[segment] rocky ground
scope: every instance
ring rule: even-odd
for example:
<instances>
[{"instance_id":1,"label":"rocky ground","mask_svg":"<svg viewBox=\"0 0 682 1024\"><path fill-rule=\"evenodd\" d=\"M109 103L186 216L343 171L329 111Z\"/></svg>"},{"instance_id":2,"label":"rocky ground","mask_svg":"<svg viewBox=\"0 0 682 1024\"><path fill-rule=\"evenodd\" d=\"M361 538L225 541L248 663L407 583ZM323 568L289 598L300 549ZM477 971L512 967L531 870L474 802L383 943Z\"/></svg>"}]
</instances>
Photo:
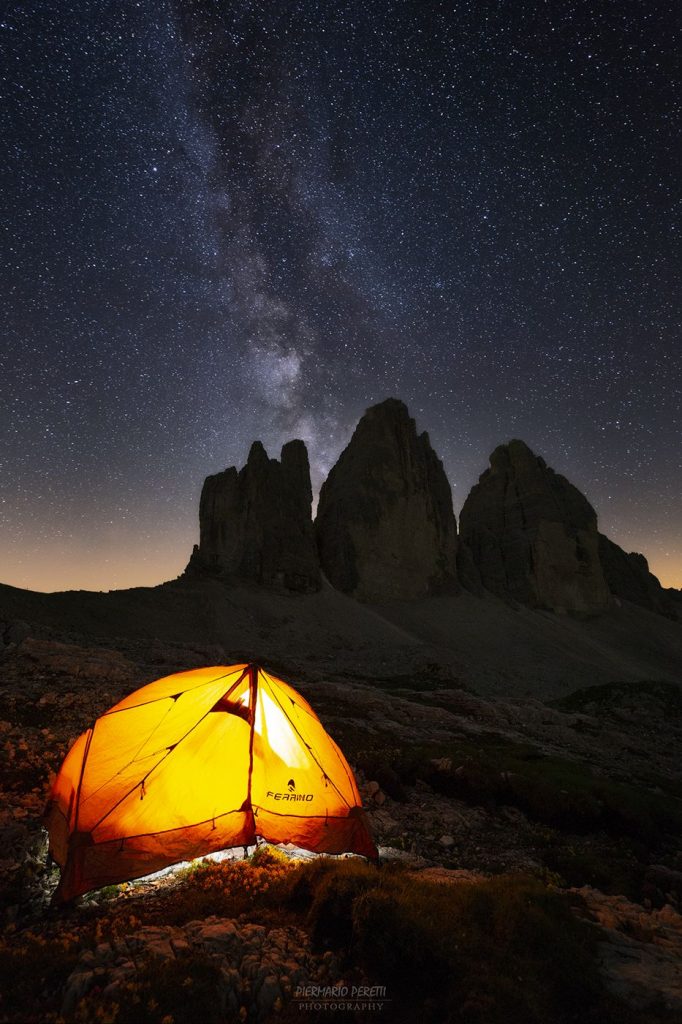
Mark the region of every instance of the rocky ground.
<instances>
[{"instance_id":1,"label":"rocky ground","mask_svg":"<svg viewBox=\"0 0 682 1024\"><path fill-rule=\"evenodd\" d=\"M383 861L403 864L413 878L435 885L482 885L489 876L524 874L570 900L575 916L591 922L597 941L599 968L608 991L642 1016L628 1020L682 1020L682 853L682 771L678 760L682 735L682 697L672 684L612 684L586 689L547 703L535 698L487 699L457 686L451 670L427 665L371 680L311 672L290 680L307 696L355 768ZM39 821L51 778L76 735L125 693L162 674L220 659L220 650L128 641L109 646L65 643L57 636L15 622L5 626L0 672L0 751L2 790L0 817L0 888L3 914L2 959L10 965L17 950L35 966L25 992L25 1011L0 1000L0 1021L173 1020L145 1004L145 1016L136 1018L136 997L155 976L191 991L193 1000L205 1000L226 1019L286 1019L305 987L374 982L316 941L305 920L293 913L252 912L233 895L223 914L195 888L189 901L187 873L107 889L60 916L47 909L56 874L45 865L45 836ZM242 882L260 896L285 869L276 863L252 872L235 864L221 877L222 888ZM36 1017L36 985L45 994Z\"/></svg>"},{"instance_id":2,"label":"rocky ground","mask_svg":"<svg viewBox=\"0 0 682 1024\"><path fill-rule=\"evenodd\" d=\"M217 981L216 996L221 1013L227 1017L250 1016L259 1020L281 1011L285 1000L295 998L295 993L308 986L334 986L342 977L333 954L326 956L312 952L310 936L297 926L267 927L237 919L211 916L181 926L151 925L135 928L126 934L113 937L81 952L77 963L67 980L61 1002L61 1014L67 1018L75 1014L81 1004L120 1004L127 991L133 990L138 976L149 970L183 970L188 959L202 961L209 969L214 968Z\"/></svg>"}]
</instances>

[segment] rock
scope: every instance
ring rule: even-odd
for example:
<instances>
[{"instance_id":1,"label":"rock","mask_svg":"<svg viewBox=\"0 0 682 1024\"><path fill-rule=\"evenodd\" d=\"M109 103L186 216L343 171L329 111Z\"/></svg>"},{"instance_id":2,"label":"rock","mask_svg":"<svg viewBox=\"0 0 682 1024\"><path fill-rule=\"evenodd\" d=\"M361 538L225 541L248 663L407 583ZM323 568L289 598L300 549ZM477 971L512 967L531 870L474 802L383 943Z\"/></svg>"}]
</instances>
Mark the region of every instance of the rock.
<instances>
[{"instance_id":1,"label":"rock","mask_svg":"<svg viewBox=\"0 0 682 1024\"><path fill-rule=\"evenodd\" d=\"M658 579L650 572L647 560L644 555L634 552L628 553L600 532L599 537L599 554L606 581L612 594L672 619L678 618L676 604L667 590L662 587Z\"/></svg>"},{"instance_id":2,"label":"rock","mask_svg":"<svg viewBox=\"0 0 682 1024\"><path fill-rule=\"evenodd\" d=\"M231 949L238 943L239 937L237 929L233 921L229 920L217 920L210 923L205 923L199 930L197 934L197 941L208 948L223 952L227 949Z\"/></svg>"},{"instance_id":3,"label":"rock","mask_svg":"<svg viewBox=\"0 0 682 1024\"><path fill-rule=\"evenodd\" d=\"M182 936L177 936L170 940L173 951L176 956L186 955L190 950L190 946L186 939Z\"/></svg>"},{"instance_id":4,"label":"rock","mask_svg":"<svg viewBox=\"0 0 682 1024\"><path fill-rule=\"evenodd\" d=\"M234 990L238 989L240 980L239 971L234 967L229 967L224 964L221 968L221 972L226 988Z\"/></svg>"},{"instance_id":5,"label":"rock","mask_svg":"<svg viewBox=\"0 0 682 1024\"><path fill-rule=\"evenodd\" d=\"M240 1006L246 1006L250 1019L263 1020L282 1009L285 996L291 994L292 985L309 981L313 972L322 966L322 960L311 953L309 936L302 929L290 926L268 929L263 926L214 916L179 926L144 926L110 943L101 943L83 952L66 985L64 1007L71 1015L85 996L88 1019L99 1018L101 1003L117 999L121 985L135 980L135 975L153 973L159 959L172 960L178 953L178 971L183 969L182 961L189 955L216 966L220 972L214 992L218 1014L232 1019L240 1013Z\"/></svg>"},{"instance_id":6,"label":"rock","mask_svg":"<svg viewBox=\"0 0 682 1024\"><path fill-rule=\"evenodd\" d=\"M658 919L660 923L669 924L679 930L682 923L682 919L680 915L671 904L665 904L658 912Z\"/></svg>"},{"instance_id":7,"label":"rock","mask_svg":"<svg viewBox=\"0 0 682 1024\"><path fill-rule=\"evenodd\" d=\"M99 963L108 963L112 961L114 957L114 952L110 943L104 942L97 945L94 952L96 961Z\"/></svg>"},{"instance_id":8,"label":"rock","mask_svg":"<svg viewBox=\"0 0 682 1024\"><path fill-rule=\"evenodd\" d=\"M302 440L293 440L282 446L281 461L269 458L260 442L253 442L245 467L238 471L234 466L205 479L200 500L200 543L195 547L186 571L188 575L205 574L239 578L262 585L280 587L295 591L316 591L320 585L320 574L311 514L312 494L307 451Z\"/></svg>"},{"instance_id":9,"label":"rock","mask_svg":"<svg viewBox=\"0 0 682 1024\"><path fill-rule=\"evenodd\" d=\"M282 977L287 979L291 987L296 985L304 975L304 970L295 959L287 959L282 966L287 973ZM323 956L324 961L327 955L326 952Z\"/></svg>"},{"instance_id":10,"label":"rock","mask_svg":"<svg viewBox=\"0 0 682 1024\"><path fill-rule=\"evenodd\" d=\"M382 794L395 800L403 802L407 799L407 793L403 784L397 772L389 765L383 765L378 768L376 772L376 780L380 787Z\"/></svg>"},{"instance_id":11,"label":"rock","mask_svg":"<svg viewBox=\"0 0 682 1024\"><path fill-rule=\"evenodd\" d=\"M247 944L254 945L261 945L265 937L266 931L265 926L249 923L242 928L241 933L242 938Z\"/></svg>"},{"instance_id":12,"label":"rock","mask_svg":"<svg viewBox=\"0 0 682 1024\"><path fill-rule=\"evenodd\" d=\"M249 953L243 957L240 966L240 970L242 977L251 980L255 980L261 965L261 960L260 953Z\"/></svg>"},{"instance_id":13,"label":"rock","mask_svg":"<svg viewBox=\"0 0 682 1024\"><path fill-rule=\"evenodd\" d=\"M175 951L171 942L166 939L161 939L150 942L145 948L146 955L155 960L167 961L175 958Z\"/></svg>"},{"instance_id":14,"label":"rock","mask_svg":"<svg viewBox=\"0 0 682 1024\"><path fill-rule=\"evenodd\" d=\"M123 960L110 972L110 978L112 982L117 983L126 980L135 973L136 969L134 962L130 960Z\"/></svg>"},{"instance_id":15,"label":"rock","mask_svg":"<svg viewBox=\"0 0 682 1024\"><path fill-rule=\"evenodd\" d=\"M332 586L365 602L416 598L440 592L456 590L457 532L450 487L441 462L433 451L427 433L419 435L404 403L390 399L367 410L321 489L315 526L321 566Z\"/></svg>"},{"instance_id":16,"label":"rock","mask_svg":"<svg viewBox=\"0 0 682 1024\"><path fill-rule=\"evenodd\" d=\"M69 977L66 984L61 1007L61 1015L66 1018L71 1017L80 1001L88 992L93 985L95 980L95 974L93 970L80 970L76 969Z\"/></svg>"},{"instance_id":17,"label":"rock","mask_svg":"<svg viewBox=\"0 0 682 1024\"><path fill-rule=\"evenodd\" d=\"M447 848L454 846L455 842L453 836L449 835L442 835L439 841L440 845Z\"/></svg>"},{"instance_id":18,"label":"rock","mask_svg":"<svg viewBox=\"0 0 682 1024\"><path fill-rule=\"evenodd\" d=\"M387 836L395 835L400 827L397 821L384 809L372 808L372 824L374 828L380 830L382 835Z\"/></svg>"},{"instance_id":19,"label":"rock","mask_svg":"<svg viewBox=\"0 0 682 1024\"><path fill-rule=\"evenodd\" d=\"M127 936L126 940L129 947L136 950L144 949L151 943L167 939L169 932L167 928L148 925L143 927L131 935Z\"/></svg>"},{"instance_id":20,"label":"rock","mask_svg":"<svg viewBox=\"0 0 682 1024\"><path fill-rule=\"evenodd\" d=\"M258 991L256 1002L260 1018L264 1019L273 1008L277 1000L281 1000L282 994L279 982L277 977L273 975L267 975L263 980Z\"/></svg>"},{"instance_id":21,"label":"rock","mask_svg":"<svg viewBox=\"0 0 682 1024\"><path fill-rule=\"evenodd\" d=\"M586 498L566 479L552 470L521 441L514 440L495 449L490 458L490 468L484 472L468 496L460 517L461 540L468 545L484 586L495 594L533 606L566 612L596 613L607 609L611 599L600 561L596 514Z\"/></svg>"},{"instance_id":22,"label":"rock","mask_svg":"<svg viewBox=\"0 0 682 1024\"><path fill-rule=\"evenodd\" d=\"M643 907L629 901L623 896L610 896L586 886L574 891L580 895L589 914L602 929L602 940L598 947L598 960L607 988L616 995L639 1009L659 1009L663 1006L679 1015L682 1010L682 977L679 966L682 955L682 917L669 905L658 911L648 911Z\"/></svg>"}]
</instances>

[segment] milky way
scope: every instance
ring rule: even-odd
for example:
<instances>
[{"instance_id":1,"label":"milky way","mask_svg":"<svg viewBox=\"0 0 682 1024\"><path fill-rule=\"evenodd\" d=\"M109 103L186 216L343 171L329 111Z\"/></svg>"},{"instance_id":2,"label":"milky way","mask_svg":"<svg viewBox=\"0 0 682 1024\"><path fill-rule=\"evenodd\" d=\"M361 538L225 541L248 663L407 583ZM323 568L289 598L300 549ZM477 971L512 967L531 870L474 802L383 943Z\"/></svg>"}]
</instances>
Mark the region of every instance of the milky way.
<instances>
[{"instance_id":1,"label":"milky way","mask_svg":"<svg viewBox=\"0 0 682 1024\"><path fill-rule=\"evenodd\" d=\"M520 436L586 493L599 513L601 528L628 549L643 550L665 583L682 585L679 237L679 43L673 3L344 3L55 2L6 4L1 26L4 245L0 283L3 300L0 581L41 589L152 584L181 572L195 537L198 496L204 475L242 461L257 436L274 456L292 435L307 441L316 489L365 407L392 394L403 398L445 462L457 512L496 444Z\"/></svg>"}]
</instances>

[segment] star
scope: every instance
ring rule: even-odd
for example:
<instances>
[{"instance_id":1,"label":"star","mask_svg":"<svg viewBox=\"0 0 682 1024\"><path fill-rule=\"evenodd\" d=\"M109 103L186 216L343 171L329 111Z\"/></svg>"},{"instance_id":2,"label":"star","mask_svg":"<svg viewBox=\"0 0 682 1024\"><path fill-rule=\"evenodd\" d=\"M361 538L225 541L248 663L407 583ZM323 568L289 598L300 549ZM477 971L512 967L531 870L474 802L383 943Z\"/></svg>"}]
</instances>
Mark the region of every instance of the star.
<instances>
[{"instance_id":1,"label":"star","mask_svg":"<svg viewBox=\"0 0 682 1024\"><path fill-rule=\"evenodd\" d=\"M196 538L197 499L204 476L243 461L257 437L274 453L291 436L306 439L316 492L367 405L393 394L405 400L443 459L459 509L497 444L518 435L588 495L606 532L627 549L643 550L665 583L682 585L679 452L680 432L678 158L676 150L675 7L665 0L652 18L636 7L520 9L492 16L475 5L312 4L276 5L112 4L96 0L86 5L10 5L2 18L5 247L0 277L5 310L0 389L3 417L2 581L37 589L152 584L179 573Z\"/></svg>"}]
</instances>

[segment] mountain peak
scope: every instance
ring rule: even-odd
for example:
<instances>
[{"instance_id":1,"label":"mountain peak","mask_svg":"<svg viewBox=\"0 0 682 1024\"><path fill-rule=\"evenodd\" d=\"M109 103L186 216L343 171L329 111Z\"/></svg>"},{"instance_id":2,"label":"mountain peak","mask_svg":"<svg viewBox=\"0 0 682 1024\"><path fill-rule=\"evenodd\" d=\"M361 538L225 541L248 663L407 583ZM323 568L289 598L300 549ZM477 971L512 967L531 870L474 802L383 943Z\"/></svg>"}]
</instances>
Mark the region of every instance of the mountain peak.
<instances>
[{"instance_id":1,"label":"mountain peak","mask_svg":"<svg viewBox=\"0 0 682 1024\"><path fill-rule=\"evenodd\" d=\"M415 423L403 401L391 398L368 409L360 420L351 439L321 489L316 526L321 565L333 586L366 601L414 598L456 587L456 527L449 482L425 432L418 436Z\"/></svg>"},{"instance_id":2,"label":"mountain peak","mask_svg":"<svg viewBox=\"0 0 682 1024\"><path fill-rule=\"evenodd\" d=\"M205 574L242 579L264 585L299 591L317 590L321 582L311 514L312 496L307 451L302 441L294 440L282 446L281 461L269 458L261 441L255 441L251 446L246 465L238 472L235 466L205 480L200 501L200 543L195 548L187 568L189 574Z\"/></svg>"},{"instance_id":3,"label":"mountain peak","mask_svg":"<svg viewBox=\"0 0 682 1024\"><path fill-rule=\"evenodd\" d=\"M490 457L490 468L484 472L466 500L460 519L461 534L480 573L482 585L500 596L512 597L522 602L554 610L592 613L607 609L611 599L600 562L596 513L583 494L564 477L556 473L520 439L514 439L507 444L498 446Z\"/></svg>"}]
</instances>

